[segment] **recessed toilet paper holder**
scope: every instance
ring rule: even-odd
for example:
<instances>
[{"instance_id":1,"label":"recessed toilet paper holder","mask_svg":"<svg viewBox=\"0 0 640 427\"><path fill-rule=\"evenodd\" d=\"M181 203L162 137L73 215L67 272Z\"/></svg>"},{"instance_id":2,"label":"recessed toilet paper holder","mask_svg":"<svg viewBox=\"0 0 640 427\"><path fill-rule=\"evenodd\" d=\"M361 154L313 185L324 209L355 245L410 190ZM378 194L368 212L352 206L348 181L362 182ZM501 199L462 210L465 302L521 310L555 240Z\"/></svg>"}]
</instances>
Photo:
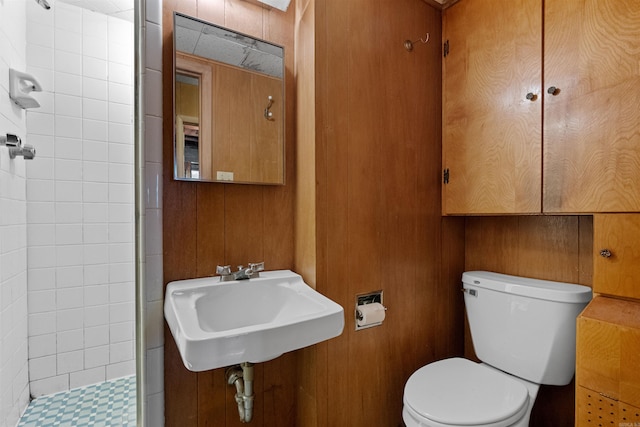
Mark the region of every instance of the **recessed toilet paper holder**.
<instances>
[{"instance_id":1,"label":"recessed toilet paper holder","mask_svg":"<svg viewBox=\"0 0 640 427\"><path fill-rule=\"evenodd\" d=\"M383 304L383 290L379 290L363 294L356 295L355 306L355 329L356 331L372 327L381 325L385 315L382 316L382 320L369 323L368 322L362 323L365 316L363 315L361 307L371 304L381 305L385 312L387 309Z\"/></svg>"}]
</instances>

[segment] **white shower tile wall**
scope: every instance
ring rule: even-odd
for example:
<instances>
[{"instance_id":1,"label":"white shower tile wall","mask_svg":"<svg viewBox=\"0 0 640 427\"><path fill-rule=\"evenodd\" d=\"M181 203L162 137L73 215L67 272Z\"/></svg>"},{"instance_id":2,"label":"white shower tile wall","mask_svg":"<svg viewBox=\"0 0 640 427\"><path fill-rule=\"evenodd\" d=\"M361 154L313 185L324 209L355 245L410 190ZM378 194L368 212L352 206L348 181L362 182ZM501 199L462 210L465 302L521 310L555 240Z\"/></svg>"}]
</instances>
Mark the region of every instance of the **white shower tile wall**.
<instances>
[{"instance_id":1,"label":"white shower tile wall","mask_svg":"<svg viewBox=\"0 0 640 427\"><path fill-rule=\"evenodd\" d=\"M145 25L145 68L144 72L145 102L144 120L145 126L144 156L145 198L144 214L145 228L145 310L146 340L145 344L146 372L146 395L143 403L146 415L145 426L164 426L164 392L163 373L164 369L163 300L162 241L162 85L162 0L145 0Z\"/></svg>"},{"instance_id":2,"label":"white shower tile wall","mask_svg":"<svg viewBox=\"0 0 640 427\"><path fill-rule=\"evenodd\" d=\"M27 2L26 10L27 30L27 71L41 79L44 90L36 95L44 108L27 112L27 135L38 151L37 161L28 165L26 172L28 209L26 224L28 239L29 362L30 392L35 397L135 374L134 193L133 97L133 24L58 1L49 0L52 8L46 11L34 2Z\"/></svg>"},{"instance_id":3,"label":"white shower tile wall","mask_svg":"<svg viewBox=\"0 0 640 427\"><path fill-rule=\"evenodd\" d=\"M14 427L29 400L27 351L28 347L27 334L27 223L26 178L25 162L23 158L10 159L7 147L0 147L0 427ZM24 143L32 143L26 140L26 122L23 110L9 100L9 67L23 72L26 68L26 14L22 0L0 0L0 134L13 133L22 138Z\"/></svg>"}]
</instances>

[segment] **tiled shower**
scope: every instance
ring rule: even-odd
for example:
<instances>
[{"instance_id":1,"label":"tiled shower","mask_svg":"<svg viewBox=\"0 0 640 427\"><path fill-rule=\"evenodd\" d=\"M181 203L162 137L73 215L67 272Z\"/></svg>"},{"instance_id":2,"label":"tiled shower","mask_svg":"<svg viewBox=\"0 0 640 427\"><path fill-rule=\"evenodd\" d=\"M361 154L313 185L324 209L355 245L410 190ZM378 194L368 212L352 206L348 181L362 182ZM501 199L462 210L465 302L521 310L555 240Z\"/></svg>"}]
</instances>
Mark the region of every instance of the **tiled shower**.
<instances>
[{"instance_id":1,"label":"tiled shower","mask_svg":"<svg viewBox=\"0 0 640 427\"><path fill-rule=\"evenodd\" d=\"M133 24L58 1L48 0L52 7L49 11L30 0L5 0L0 3L0 133L14 133L36 148L35 160L10 159L5 148L0 153L0 426L14 426L30 398L102 382L106 380L135 374L134 247L133 50ZM38 79L44 91L34 94L41 108L23 110L8 99L9 68L28 72Z\"/></svg>"},{"instance_id":2,"label":"tiled shower","mask_svg":"<svg viewBox=\"0 0 640 427\"><path fill-rule=\"evenodd\" d=\"M134 336L134 268L133 69L133 23L60 2L53 3L50 10L43 9L35 2L27 2L27 71L41 79L45 91L39 96L41 108L27 111L27 138L38 150L38 158L26 163L27 181L27 259L29 323L29 372L31 394L35 397L135 373Z\"/></svg>"}]
</instances>

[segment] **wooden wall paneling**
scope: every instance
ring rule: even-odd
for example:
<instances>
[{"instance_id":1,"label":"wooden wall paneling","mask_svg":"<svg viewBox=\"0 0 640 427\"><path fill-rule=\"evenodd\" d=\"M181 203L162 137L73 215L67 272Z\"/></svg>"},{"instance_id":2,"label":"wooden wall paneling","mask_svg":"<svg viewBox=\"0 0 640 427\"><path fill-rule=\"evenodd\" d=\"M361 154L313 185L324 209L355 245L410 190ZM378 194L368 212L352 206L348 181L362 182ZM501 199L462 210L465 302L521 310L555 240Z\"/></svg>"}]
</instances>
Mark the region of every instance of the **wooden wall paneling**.
<instances>
[{"instance_id":1,"label":"wooden wall paneling","mask_svg":"<svg viewBox=\"0 0 640 427\"><path fill-rule=\"evenodd\" d=\"M579 216L579 238L580 242L579 247L579 279L578 283L593 286L594 262L594 257L593 253L594 245L594 217L590 215Z\"/></svg>"},{"instance_id":2,"label":"wooden wall paneling","mask_svg":"<svg viewBox=\"0 0 640 427\"><path fill-rule=\"evenodd\" d=\"M227 411L226 406L227 399L226 396L228 387L225 376L225 371L222 369L214 370L197 373L197 415L198 427L215 427L220 425L220 421L225 419ZM178 425L179 421L174 418L171 423L166 425ZM193 400L193 395L188 396Z\"/></svg>"},{"instance_id":3,"label":"wooden wall paneling","mask_svg":"<svg viewBox=\"0 0 640 427\"><path fill-rule=\"evenodd\" d=\"M259 4L253 4L245 1L231 0L220 0L225 2L224 19L224 26L254 37L263 38L266 31L265 26L264 17L265 13L282 13L277 10L269 12ZM199 0L203 2L207 0Z\"/></svg>"},{"instance_id":4,"label":"wooden wall paneling","mask_svg":"<svg viewBox=\"0 0 640 427\"><path fill-rule=\"evenodd\" d=\"M318 99L316 103L318 204L318 289L346 307L346 327L343 336L327 342L327 361L318 359L318 366L327 364L328 387L326 407L318 407L318 425L394 425L400 422L403 386L419 358L424 361L425 348L433 349L437 326L434 322L435 289L438 285L440 236L439 193L439 73L432 77L430 67L439 68L440 45L426 46L421 57L412 57L401 47L408 27L417 34L424 32L427 25L434 35L439 32L439 12L427 8L421 9L412 2L392 5L381 2L353 2L323 1L316 3L316 79ZM382 288L389 311L383 326L355 332L353 310L355 295ZM348 399L354 390L360 390L358 400ZM435 26L425 24L425 16L432 18ZM428 319L423 322L417 317L417 310ZM408 127L407 118L416 119ZM413 338L420 335L420 343ZM414 333L415 329L428 332Z\"/></svg>"},{"instance_id":5,"label":"wooden wall paneling","mask_svg":"<svg viewBox=\"0 0 640 427\"><path fill-rule=\"evenodd\" d=\"M198 374L187 370L184 365L172 335L168 328L165 327L164 339L165 344L164 353L164 372L165 402L165 426L198 427L199 408L198 395Z\"/></svg>"},{"instance_id":6,"label":"wooden wall paneling","mask_svg":"<svg viewBox=\"0 0 640 427\"><path fill-rule=\"evenodd\" d=\"M195 222L195 210L184 210L183 206L195 206L196 188L194 184L178 185L173 180L173 102L165 102L163 106L163 219L163 267L165 283L187 277L194 277L197 270L196 261L196 231L192 226ZM198 411L197 402L193 397L197 395L197 374L189 372L185 369L170 331L165 326L165 389L176 394L172 398L172 405L165 405L165 418L169 426L173 420L180 420L182 427L197 426ZM172 33L166 24L163 28L163 70L173 70ZM163 77L163 90L172 94L172 72L164 72ZM173 22L173 16L169 9L163 7L163 22ZM181 251L170 251L169 248L181 247ZM164 5L171 6L172 2L168 1ZM175 232L167 233L168 228Z\"/></svg>"},{"instance_id":7,"label":"wooden wall paneling","mask_svg":"<svg viewBox=\"0 0 640 427\"><path fill-rule=\"evenodd\" d=\"M296 365L297 375L296 406L295 423L294 425L302 427L317 427L322 424L318 424L318 406L320 403L318 398L317 385L320 377L315 373L318 371L317 352L318 345L304 348L299 351ZM326 382L326 374L324 378Z\"/></svg>"},{"instance_id":8,"label":"wooden wall paneling","mask_svg":"<svg viewBox=\"0 0 640 427\"><path fill-rule=\"evenodd\" d=\"M296 63L294 67L297 99L295 115L296 119L296 154L295 177L296 196L295 205L295 246L294 263L296 270L303 275L311 286L317 289L318 266L323 264L316 259L320 256L316 253L317 230L321 230L321 217L316 218L316 197L318 205L325 199L320 180L316 186L316 170L325 170L316 166L316 119L315 92L316 88L315 37L315 0L296 0L295 51ZM319 399L320 395L327 396L326 353L327 343L322 343L300 350L297 367L298 381L296 395L296 426L305 427L315 427L326 425L326 408L327 399ZM324 348L325 352L321 355L319 348ZM318 290L326 294L326 290Z\"/></svg>"},{"instance_id":9,"label":"wooden wall paneling","mask_svg":"<svg viewBox=\"0 0 640 427\"><path fill-rule=\"evenodd\" d=\"M335 425L349 418L350 409L343 404L343 398L352 392L350 380L351 360L347 357L354 327L354 293L345 277L349 277L349 224L346 220L350 204L348 190L350 183L348 179L349 163L348 150L350 123L345 96L349 90L350 76L349 62L344 52L349 40L348 28L350 15L344 4L323 0L310 1L307 8L315 6L315 77L316 93L315 97L316 139L316 150L317 210L317 285L319 291L325 293L345 308L345 328L343 334L327 343L326 350L317 354L317 426Z\"/></svg>"},{"instance_id":10,"label":"wooden wall paneling","mask_svg":"<svg viewBox=\"0 0 640 427\"><path fill-rule=\"evenodd\" d=\"M517 241L518 217L511 216L509 217L470 217L466 219L465 242L465 270L485 270L514 275L518 273L518 266L516 261L517 253Z\"/></svg>"},{"instance_id":11,"label":"wooden wall paneling","mask_svg":"<svg viewBox=\"0 0 640 427\"><path fill-rule=\"evenodd\" d=\"M217 25L225 26L225 20L226 0L210 1L206 1L198 0L197 9L197 14L198 18ZM195 16L196 12L192 12L190 16Z\"/></svg>"},{"instance_id":12,"label":"wooden wall paneling","mask_svg":"<svg viewBox=\"0 0 640 427\"><path fill-rule=\"evenodd\" d=\"M263 245L265 222L263 214L263 190L262 186L225 185L225 221L227 225L224 236L225 256L226 264L247 266L249 262L259 262L264 259L264 252Z\"/></svg>"},{"instance_id":13,"label":"wooden wall paneling","mask_svg":"<svg viewBox=\"0 0 640 427\"><path fill-rule=\"evenodd\" d=\"M470 217L466 219L465 242L465 270L486 270L509 274L552 280L563 281L591 286L592 246L590 237L593 233L592 218L588 216L523 216L519 217ZM574 386L571 384L563 387L541 386L532 414L530 426L573 426ZM465 332L465 354L471 358L475 357L467 325Z\"/></svg>"},{"instance_id":14,"label":"wooden wall paneling","mask_svg":"<svg viewBox=\"0 0 640 427\"><path fill-rule=\"evenodd\" d=\"M264 427L296 426L296 406L293 398L297 385L297 376L296 367L298 352L292 352L284 354L280 357L262 364L263 368L263 389L260 400L262 401L263 421Z\"/></svg>"},{"instance_id":15,"label":"wooden wall paneling","mask_svg":"<svg viewBox=\"0 0 640 427\"><path fill-rule=\"evenodd\" d=\"M377 205L381 192L385 190L380 187L383 181L378 174L382 165L379 158L379 148L382 143L379 118L366 106L379 106L381 99L380 94L370 89L379 86L383 79L380 71L381 59L376 53L380 29L375 15L378 10L378 2L355 0L348 3L340 2L340 13L346 13L349 18L348 37L343 43L342 57L349 65L349 85L345 94L327 94L330 108L336 108L336 103L340 103L349 117L349 129L348 138L342 142L347 144L346 158L350 161L345 171L338 171L330 167L329 174L346 172L346 192L348 200L348 208L344 220L348 225L347 237L348 253L345 260L348 272L330 287L345 282L350 292L344 307L353 307L354 295L382 288L382 264L391 262L380 257L379 237L384 232ZM376 396L388 389L384 370L386 353L378 350L378 342L382 349L388 345L384 331L388 326L388 320L383 326L358 332L353 331L353 311L349 309L347 334L351 336L346 355L348 359L348 371L349 389L358 393L359 399L350 401L340 398L336 403L338 410L329 413L329 425L337 425L347 420L354 425L371 425L366 420L376 414L378 423L388 424L383 414L384 408L379 404ZM370 187L373 182L378 184L373 192Z\"/></svg>"},{"instance_id":16,"label":"wooden wall paneling","mask_svg":"<svg viewBox=\"0 0 640 427\"><path fill-rule=\"evenodd\" d=\"M578 283L580 262L579 253L579 217L571 216L524 216L518 218L517 262L518 270L518 275L523 276L574 283Z\"/></svg>"},{"instance_id":17,"label":"wooden wall paneling","mask_svg":"<svg viewBox=\"0 0 640 427\"><path fill-rule=\"evenodd\" d=\"M592 231L589 217L565 216L516 216L512 217L467 217L466 233L465 260L467 270L483 269L503 273L549 280L563 281L591 286L589 265L591 260L587 254L590 250L591 244L589 237Z\"/></svg>"},{"instance_id":18,"label":"wooden wall paneling","mask_svg":"<svg viewBox=\"0 0 640 427\"><path fill-rule=\"evenodd\" d=\"M206 184L204 185L197 185L197 205L195 206L196 218L191 227L198 231L195 237L197 250L195 255L195 259L197 263L195 277L215 276L217 265L226 265L224 240L225 236L225 190L223 186Z\"/></svg>"},{"instance_id":19,"label":"wooden wall paneling","mask_svg":"<svg viewBox=\"0 0 640 427\"><path fill-rule=\"evenodd\" d=\"M465 251L464 247L465 235L465 219L461 217L442 217L442 249L441 284L446 290L446 297L440 305L444 319L443 323L450 325L451 334L439 334L443 344L438 346L442 351L436 355L437 360L453 355L462 355L465 347L464 338L465 319L463 315L464 311L464 305L461 280L465 267Z\"/></svg>"},{"instance_id":20,"label":"wooden wall paneling","mask_svg":"<svg viewBox=\"0 0 640 427\"><path fill-rule=\"evenodd\" d=\"M287 140L286 157L289 185L275 186L200 184L173 181L172 106L172 71L173 67L172 36L173 10L263 38L266 33L286 38L269 40L286 46L290 55L293 51L293 10L286 14L233 0L166 0L163 4L163 41L164 143L163 216L164 272L166 281L214 274L216 264L245 264L250 261L265 261L268 269L293 267L293 189L291 185L293 174L293 155L295 146L294 121L287 122ZM240 426L237 407L233 396L236 391L225 383L224 369L194 374L184 368L170 332L165 327L165 413L167 426ZM283 356L282 360L257 365L255 386L256 400L254 425L295 426L290 414L294 413L295 370L288 369L297 356L293 353ZM290 114L294 109L295 88L291 82L293 57L287 57L287 89L286 109ZM264 25L279 26L276 31L265 30ZM275 412L275 406L283 412ZM267 401L270 406L265 410Z\"/></svg>"}]
</instances>

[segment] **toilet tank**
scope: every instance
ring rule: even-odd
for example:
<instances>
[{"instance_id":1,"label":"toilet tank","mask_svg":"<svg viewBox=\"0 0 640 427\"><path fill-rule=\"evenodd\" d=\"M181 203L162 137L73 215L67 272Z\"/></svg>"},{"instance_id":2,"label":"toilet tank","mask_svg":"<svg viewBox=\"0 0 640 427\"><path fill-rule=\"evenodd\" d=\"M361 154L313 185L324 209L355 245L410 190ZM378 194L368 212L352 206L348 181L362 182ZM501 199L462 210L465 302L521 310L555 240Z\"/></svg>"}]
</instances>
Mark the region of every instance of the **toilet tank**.
<instances>
[{"instance_id":1,"label":"toilet tank","mask_svg":"<svg viewBox=\"0 0 640 427\"><path fill-rule=\"evenodd\" d=\"M581 285L519 277L484 271L469 271L462 275L465 304L474 348L479 360L503 371L538 384L565 385L571 382L575 369L576 318L592 298L591 288Z\"/></svg>"}]
</instances>

